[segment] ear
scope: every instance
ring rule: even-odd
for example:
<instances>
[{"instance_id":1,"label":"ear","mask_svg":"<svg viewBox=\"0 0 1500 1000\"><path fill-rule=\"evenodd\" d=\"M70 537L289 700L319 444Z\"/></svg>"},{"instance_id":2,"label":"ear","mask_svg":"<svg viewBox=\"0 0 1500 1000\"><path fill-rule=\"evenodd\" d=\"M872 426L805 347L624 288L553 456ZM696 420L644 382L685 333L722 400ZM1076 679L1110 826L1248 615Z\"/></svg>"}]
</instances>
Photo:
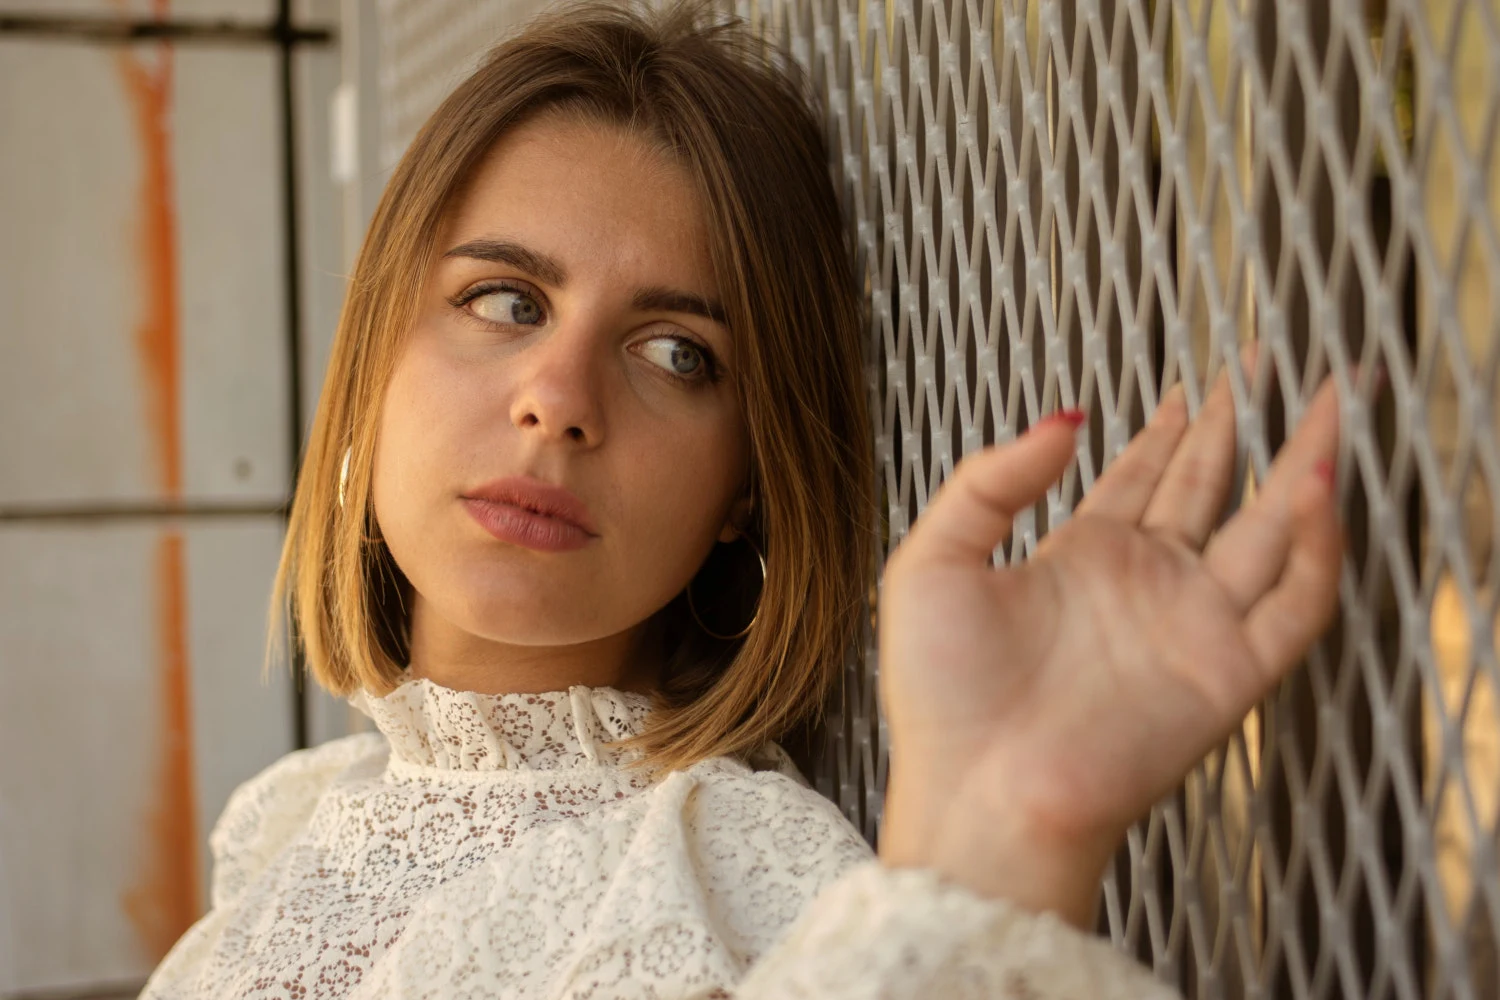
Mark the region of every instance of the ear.
<instances>
[{"instance_id":1,"label":"ear","mask_svg":"<svg viewBox=\"0 0 1500 1000\"><path fill-rule=\"evenodd\" d=\"M718 542L729 543L735 541L742 534L745 527L749 524L754 503L748 498L743 497L735 501L731 508L730 513L718 537Z\"/></svg>"}]
</instances>

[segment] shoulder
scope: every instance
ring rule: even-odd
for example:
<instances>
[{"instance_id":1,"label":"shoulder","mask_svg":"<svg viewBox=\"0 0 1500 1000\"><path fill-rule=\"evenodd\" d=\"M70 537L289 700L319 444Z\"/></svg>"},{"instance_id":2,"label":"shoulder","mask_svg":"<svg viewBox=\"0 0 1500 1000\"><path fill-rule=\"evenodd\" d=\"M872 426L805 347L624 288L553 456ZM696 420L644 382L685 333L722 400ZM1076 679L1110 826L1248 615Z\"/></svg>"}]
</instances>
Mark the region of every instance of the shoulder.
<instances>
[{"instance_id":1,"label":"shoulder","mask_svg":"<svg viewBox=\"0 0 1500 1000\"><path fill-rule=\"evenodd\" d=\"M825 888L874 855L868 843L835 804L810 787L790 762L763 771L722 757L688 769L697 780L683 807L683 821L703 889L729 947L745 963L764 952Z\"/></svg>"},{"instance_id":2,"label":"shoulder","mask_svg":"<svg viewBox=\"0 0 1500 1000\"><path fill-rule=\"evenodd\" d=\"M230 797L208 840L213 858L212 901L215 907L235 897L275 854L303 828L326 790L344 773L383 762L389 746L379 733L361 733L290 753L239 786Z\"/></svg>"},{"instance_id":3,"label":"shoulder","mask_svg":"<svg viewBox=\"0 0 1500 1000\"><path fill-rule=\"evenodd\" d=\"M232 794L211 836L211 844L230 846L253 838L257 831L284 821L304 820L328 785L342 773L375 757L383 758L387 748L385 738L377 733L361 733L333 740L314 747L287 754L239 786Z\"/></svg>"},{"instance_id":4,"label":"shoulder","mask_svg":"<svg viewBox=\"0 0 1500 1000\"><path fill-rule=\"evenodd\" d=\"M835 804L811 787L783 752L776 747L747 764L721 759L699 765L697 787L686 811L690 826L702 835L764 845L769 850L765 860L777 866L798 869L808 866L846 868L869 857L872 851L861 834Z\"/></svg>"}]
</instances>

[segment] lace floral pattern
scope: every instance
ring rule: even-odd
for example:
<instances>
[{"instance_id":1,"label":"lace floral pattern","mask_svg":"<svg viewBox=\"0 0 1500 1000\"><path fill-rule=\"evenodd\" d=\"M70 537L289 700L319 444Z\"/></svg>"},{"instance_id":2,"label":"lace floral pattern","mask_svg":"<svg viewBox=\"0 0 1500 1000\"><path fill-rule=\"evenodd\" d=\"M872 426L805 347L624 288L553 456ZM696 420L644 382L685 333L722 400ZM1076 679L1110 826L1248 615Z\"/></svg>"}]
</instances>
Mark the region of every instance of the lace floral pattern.
<instances>
[{"instance_id":1,"label":"lace floral pattern","mask_svg":"<svg viewBox=\"0 0 1500 1000\"><path fill-rule=\"evenodd\" d=\"M381 729L290 755L237 790L210 839L215 861L211 911L186 934L153 975L142 997L369 998L742 998L1165 996L1142 971L1098 941L909 872L887 872L836 807L807 787L775 745L748 763L720 757L658 779L622 768L623 752L602 746L644 727L648 698L607 688L485 696L412 680L384 698L355 699Z\"/></svg>"},{"instance_id":2,"label":"lace floral pattern","mask_svg":"<svg viewBox=\"0 0 1500 1000\"><path fill-rule=\"evenodd\" d=\"M613 689L576 686L567 691L497 696L450 690L424 679L407 682L382 699L359 692L350 701L371 718L390 741L393 758L421 766L467 771L520 770L557 770L597 764L620 764L634 756L601 744L641 732L651 705L647 695Z\"/></svg>"}]
</instances>

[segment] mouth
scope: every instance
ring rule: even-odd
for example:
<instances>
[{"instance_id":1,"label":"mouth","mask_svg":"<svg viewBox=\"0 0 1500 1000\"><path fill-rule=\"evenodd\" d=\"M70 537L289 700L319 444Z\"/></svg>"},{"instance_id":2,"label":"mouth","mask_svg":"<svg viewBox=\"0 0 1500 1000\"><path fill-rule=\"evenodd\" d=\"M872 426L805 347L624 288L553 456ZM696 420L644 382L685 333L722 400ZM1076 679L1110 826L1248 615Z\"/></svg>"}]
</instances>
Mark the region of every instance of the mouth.
<instances>
[{"instance_id":1,"label":"mouth","mask_svg":"<svg viewBox=\"0 0 1500 1000\"><path fill-rule=\"evenodd\" d=\"M571 522L507 503L464 497L464 503L471 517L487 532L500 541L539 551L550 552L569 551L584 547L595 537Z\"/></svg>"},{"instance_id":2,"label":"mouth","mask_svg":"<svg viewBox=\"0 0 1500 1000\"><path fill-rule=\"evenodd\" d=\"M487 531L500 540L543 551L564 551L581 547L599 536L588 509L582 500L565 488L528 477L514 477L495 481L467 492L460 497L472 517Z\"/></svg>"}]
</instances>

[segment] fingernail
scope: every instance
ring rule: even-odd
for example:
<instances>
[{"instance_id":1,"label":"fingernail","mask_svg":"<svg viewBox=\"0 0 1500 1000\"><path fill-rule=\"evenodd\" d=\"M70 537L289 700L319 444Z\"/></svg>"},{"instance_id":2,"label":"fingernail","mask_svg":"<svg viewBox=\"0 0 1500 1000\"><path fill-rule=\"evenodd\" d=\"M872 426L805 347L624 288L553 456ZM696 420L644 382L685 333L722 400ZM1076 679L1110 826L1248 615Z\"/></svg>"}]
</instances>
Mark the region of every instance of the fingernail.
<instances>
[{"instance_id":1,"label":"fingernail","mask_svg":"<svg viewBox=\"0 0 1500 1000\"><path fill-rule=\"evenodd\" d=\"M1057 423L1064 424L1075 430L1086 422L1088 416L1084 411L1077 409L1068 409L1055 412L1039 421L1034 427L1038 428Z\"/></svg>"},{"instance_id":2,"label":"fingernail","mask_svg":"<svg viewBox=\"0 0 1500 1000\"><path fill-rule=\"evenodd\" d=\"M1325 459L1317 462L1315 466L1315 472L1331 489L1335 484L1336 470L1333 462Z\"/></svg>"}]
</instances>

